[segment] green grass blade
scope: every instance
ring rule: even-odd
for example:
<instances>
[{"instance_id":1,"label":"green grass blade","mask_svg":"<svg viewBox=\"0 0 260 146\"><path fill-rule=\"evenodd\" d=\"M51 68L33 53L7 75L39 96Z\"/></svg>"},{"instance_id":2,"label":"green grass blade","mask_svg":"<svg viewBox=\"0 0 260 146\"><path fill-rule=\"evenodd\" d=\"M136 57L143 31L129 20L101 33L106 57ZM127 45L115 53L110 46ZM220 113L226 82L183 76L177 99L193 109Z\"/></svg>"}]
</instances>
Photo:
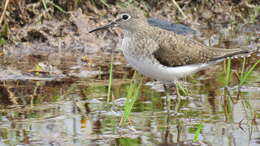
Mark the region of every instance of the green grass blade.
<instances>
[{"instance_id":1,"label":"green grass blade","mask_svg":"<svg viewBox=\"0 0 260 146\"><path fill-rule=\"evenodd\" d=\"M109 72L109 82L108 87L107 98L107 102L111 101L110 100L111 92L112 85L113 75L113 64L114 56L112 52L111 56L111 60Z\"/></svg>"},{"instance_id":2,"label":"green grass blade","mask_svg":"<svg viewBox=\"0 0 260 146\"><path fill-rule=\"evenodd\" d=\"M102 4L103 4L107 7L110 8L110 6L108 5L106 0L100 0Z\"/></svg>"},{"instance_id":3,"label":"green grass blade","mask_svg":"<svg viewBox=\"0 0 260 146\"><path fill-rule=\"evenodd\" d=\"M47 4L48 0L43 0L41 1L45 10L47 10L48 6L47 8Z\"/></svg>"},{"instance_id":4,"label":"green grass blade","mask_svg":"<svg viewBox=\"0 0 260 146\"><path fill-rule=\"evenodd\" d=\"M240 80L240 85L241 85L245 84L249 77L252 73L256 67L260 62L260 58L256 63L251 66L248 71L244 72L241 73Z\"/></svg>"},{"instance_id":5,"label":"green grass blade","mask_svg":"<svg viewBox=\"0 0 260 146\"><path fill-rule=\"evenodd\" d=\"M178 91L182 91L181 92L184 96L187 96L188 94L188 89L181 85L182 84L178 82L174 83L176 84L176 89L178 93L181 93Z\"/></svg>"},{"instance_id":6,"label":"green grass blade","mask_svg":"<svg viewBox=\"0 0 260 146\"><path fill-rule=\"evenodd\" d=\"M134 104L139 96L141 85L142 87L142 79L140 80L135 80L137 79L133 80L132 81L127 91L126 101L124 105L124 112L120 122L120 125L126 122L127 120L128 122L129 116L130 114L134 105ZM132 77L135 78L135 77L136 76Z\"/></svg>"},{"instance_id":7,"label":"green grass blade","mask_svg":"<svg viewBox=\"0 0 260 146\"><path fill-rule=\"evenodd\" d=\"M0 26L0 46L4 45L6 42L7 37L8 39L9 27L7 23L6 22L2 27L2 29Z\"/></svg>"},{"instance_id":8,"label":"green grass blade","mask_svg":"<svg viewBox=\"0 0 260 146\"><path fill-rule=\"evenodd\" d=\"M195 134L194 137L192 141L194 142L198 142L199 140L199 136L203 128L203 125L201 123L196 125L196 130L194 134Z\"/></svg>"},{"instance_id":9,"label":"green grass blade","mask_svg":"<svg viewBox=\"0 0 260 146\"><path fill-rule=\"evenodd\" d=\"M227 61L227 63L225 67L227 68L225 70L226 72L225 85L228 85L230 81L231 77L231 58L228 58Z\"/></svg>"},{"instance_id":10,"label":"green grass blade","mask_svg":"<svg viewBox=\"0 0 260 146\"><path fill-rule=\"evenodd\" d=\"M52 6L56 8L60 11L64 13L67 13L63 8L51 1L48 2L52 5Z\"/></svg>"}]
</instances>

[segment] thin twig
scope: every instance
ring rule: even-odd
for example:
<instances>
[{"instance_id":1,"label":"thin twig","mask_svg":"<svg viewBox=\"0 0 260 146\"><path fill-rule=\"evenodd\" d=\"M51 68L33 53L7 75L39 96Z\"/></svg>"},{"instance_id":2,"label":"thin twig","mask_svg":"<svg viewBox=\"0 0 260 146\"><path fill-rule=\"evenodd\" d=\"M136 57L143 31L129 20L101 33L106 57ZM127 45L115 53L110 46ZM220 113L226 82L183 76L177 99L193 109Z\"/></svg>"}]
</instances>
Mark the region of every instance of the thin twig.
<instances>
[{"instance_id":1,"label":"thin twig","mask_svg":"<svg viewBox=\"0 0 260 146\"><path fill-rule=\"evenodd\" d=\"M9 0L6 0L3 12L0 18L0 25L1 25L5 15L7 9L8 3L9 5Z\"/></svg>"},{"instance_id":2,"label":"thin twig","mask_svg":"<svg viewBox=\"0 0 260 146\"><path fill-rule=\"evenodd\" d=\"M178 4L175 0L172 0L172 1L177 8L181 13L183 16L185 20L187 17Z\"/></svg>"}]
</instances>

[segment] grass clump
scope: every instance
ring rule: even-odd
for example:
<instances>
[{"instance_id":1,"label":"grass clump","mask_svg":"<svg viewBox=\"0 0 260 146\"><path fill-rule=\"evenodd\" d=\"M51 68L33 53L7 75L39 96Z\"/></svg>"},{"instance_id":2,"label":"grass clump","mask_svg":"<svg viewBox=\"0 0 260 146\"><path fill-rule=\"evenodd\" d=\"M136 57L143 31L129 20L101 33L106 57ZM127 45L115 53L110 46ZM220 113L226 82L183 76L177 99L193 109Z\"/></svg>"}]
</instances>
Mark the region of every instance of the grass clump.
<instances>
[{"instance_id":1,"label":"grass clump","mask_svg":"<svg viewBox=\"0 0 260 146\"><path fill-rule=\"evenodd\" d=\"M245 70L245 66L246 58L244 58L243 63L242 70L239 77L239 84L240 86L246 84L252 74L252 73L260 62L260 59L257 61L250 67L249 68L246 72Z\"/></svg>"},{"instance_id":2,"label":"grass clump","mask_svg":"<svg viewBox=\"0 0 260 146\"><path fill-rule=\"evenodd\" d=\"M251 66L247 68L246 65L246 58L243 58L242 68L240 73L236 72L235 73L236 77L237 76L239 80L239 86L245 85L249 80L252 75L253 71L256 69L260 62L260 60L258 60ZM232 58L230 58L228 59L227 60L225 64L224 62L224 75L225 73L224 81L224 85L227 86L230 84L232 77L231 59Z\"/></svg>"},{"instance_id":3,"label":"grass clump","mask_svg":"<svg viewBox=\"0 0 260 146\"><path fill-rule=\"evenodd\" d=\"M181 83L177 81L176 83L175 81L176 87L176 91L178 96L183 95L183 96L187 96L189 93L188 89L181 84Z\"/></svg>"},{"instance_id":4,"label":"grass clump","mask_svg":"<svg viewBox=\"0 0 260 146\"><path fill-rule=\"evenodd\" d=\"M67 13L63 8L53 2L54 1L48 0L41 0L41 2L45 10L48 10L48 7L51 6L52 6L57 9L61 12L63 13Z\"/></svg>"},{"instance_id":5,"label":"grass clump","mask_svg":"<svg viewBox=\"0 0 260 146\"><path fill-rule=\"evenodd\" d=\"M142 85L142 79L139 80L135 79L136 75L135 74L127 90L127 94L126 99L124 106L124 110L123 115L120 122L120 125L124 123L129 120L129 116L133 108L134 104L139 96L140 92L140 89Z\"/></svg>"}]
</instances>

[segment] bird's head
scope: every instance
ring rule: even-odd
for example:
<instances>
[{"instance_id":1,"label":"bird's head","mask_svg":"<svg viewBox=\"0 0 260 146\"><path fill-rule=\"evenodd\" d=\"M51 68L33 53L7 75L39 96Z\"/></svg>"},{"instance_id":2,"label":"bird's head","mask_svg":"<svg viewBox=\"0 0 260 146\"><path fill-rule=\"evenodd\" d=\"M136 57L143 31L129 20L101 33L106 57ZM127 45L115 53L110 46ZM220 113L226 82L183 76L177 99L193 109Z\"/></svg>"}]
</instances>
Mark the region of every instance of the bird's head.
<instances>
[{"instance_id":1,"label":"bird's head","mask_svg":"<svg viewBox=\"0 0 260 146\"><path fill-rule=\"evenodd\" d=\"M105 25L97 28L90 31L88 32L91 33L100 30L116 27L118 27L126 31L133 31L142 25L146 25L147 23L147 21L142 11L136 8L131 7L129 8L125 8L119 11L119 12L117 15L116 19L108 24Z\"/></svg>"}]
</instances>

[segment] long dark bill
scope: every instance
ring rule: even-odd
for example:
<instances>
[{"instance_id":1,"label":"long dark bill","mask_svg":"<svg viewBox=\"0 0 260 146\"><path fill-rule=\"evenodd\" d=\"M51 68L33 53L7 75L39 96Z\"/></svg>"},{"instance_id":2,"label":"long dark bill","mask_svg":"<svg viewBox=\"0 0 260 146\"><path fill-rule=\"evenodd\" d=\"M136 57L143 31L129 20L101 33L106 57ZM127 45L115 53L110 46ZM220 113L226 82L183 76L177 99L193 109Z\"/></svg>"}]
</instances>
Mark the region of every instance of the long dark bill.
<instances>
[{"instance_id":1,"label":"long dark bill","mask_svg":"<svg viewBox=\"0 0 260 146\"><path fill-rule=\"evenodd\" d=\"M88 32L90 33L100 30L111 28L115 26L116 26L117 23L116 22L112 22L108 24L97 28L90 31Z\"/></svg>"}]
</instances>

